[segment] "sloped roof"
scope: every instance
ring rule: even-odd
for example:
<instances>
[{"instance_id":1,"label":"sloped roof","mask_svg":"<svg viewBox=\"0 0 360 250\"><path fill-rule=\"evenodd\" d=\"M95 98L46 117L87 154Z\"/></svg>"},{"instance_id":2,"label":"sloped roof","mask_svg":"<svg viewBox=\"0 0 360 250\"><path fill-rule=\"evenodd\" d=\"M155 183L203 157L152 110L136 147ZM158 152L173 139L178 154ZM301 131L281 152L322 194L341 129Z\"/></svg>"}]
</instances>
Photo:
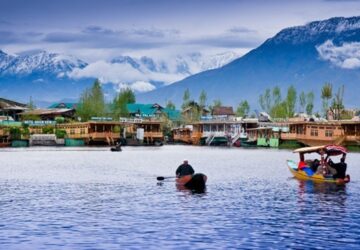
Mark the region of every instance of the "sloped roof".
<instances>
[{"instance_id":1,"label":"sloped roof","mask_svg":"<svg viewBox=\"0 0 360 250\"><path fill-rule=\"evenodd\" d=\"M127 108L129 112L130 113L134 114L138 113L143 116L154 116L159 109L154 107L154 104L139 104L133 103L131 104L127 104Z\"/></svg>"},{"instance_id":2,"label":"sloped roof","mask_svg":"<svg viewBox=\"0 0 360 250\"><path fill-rule=\"evenodd\" d=\"M230 106L226 107L228 106L223 106L219 107L214 107L212 114L213 115L234 115L234 112L232 107Z\"/></svg>"},{"instance_id":3,"label":"sloped roof","mask_svg":"<svg viewBox=\"0 0 360 250\"><path fill-rule=\"evenodd\" d=\"M0 109L7 110L23 110L27 109L27 105L25 104L10 100L4 98L0 98Z\"/></svg>"},{"instance_id":4,"label":"sloped roof","mask_svg":"<svg viewBox=\"0 0 360 250\"><path fill-rule=\"evenodd\" d=\"M20 113L20 115L48 115L52 114L55 115L59 115L75 110L73 109L33 109L35 110L31 110Z\"/></svg>"},{"instance_id":5,"label":"sloped roof","mask_svg":"<svg viewBox=\"0 0 360 250\"><path fill-rule=\"evenodd\" d=\"M137 114L138 112L141 116L148 117L152 117L160 113L165 113L168 117L168 118L172 120L176 120L180 119L181 115L179 114L181 114L179 110L174 110L166 108L164 108L161 106L155 103L156 104L138 104L135 103L131 104L127 104L127 108L130 114Z\"/></svg>"},{"instance_id":6,"label":"sloped roof","mask_svg":"<svg viewBox=\"0 0 360 250\"><path fill-rule=\"evenodd\" d=\"M166 108L165 107L162 111L162 112L167 114L168 118L171 120L180 120L181 118L181 112L178 110L174 110Z\"/></svg>"},{"instance_id":7,"label":"sloped roof","mask_svg":"<svg viewBox=\"0 0 360 250\"><path fill-rule=\"evenodd\" d=\"M77 108L79 104L77 103L69 103L62 102L58 103L54 103L50 106L48 107L49 109L60 108L72 109L76 109Z\"/></svg>"},{"instance_id":8,"label":"sloped roof","mask_svg":"<svg viewBox=\"0 0 360 250\"><path fill-rule=\"evenodd\" d=\"M197 106L189 106L183 110L182 113L186 113L186 112L195 108L197 108ZM209 113L210 112L207 108L203 107L202 110L203 113Z\"/></svg>"}]
</instances>

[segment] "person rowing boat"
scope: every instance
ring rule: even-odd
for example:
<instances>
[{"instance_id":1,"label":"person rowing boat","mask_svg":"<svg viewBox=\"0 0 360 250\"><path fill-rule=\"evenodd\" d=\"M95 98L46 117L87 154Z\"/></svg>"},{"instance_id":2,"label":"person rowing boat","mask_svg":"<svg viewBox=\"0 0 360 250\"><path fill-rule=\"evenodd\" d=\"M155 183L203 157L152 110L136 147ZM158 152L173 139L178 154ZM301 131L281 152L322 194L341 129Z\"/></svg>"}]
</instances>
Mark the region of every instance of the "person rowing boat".
<instances>
[{"instance_id":1,"label":"person rowing boat","mask_svg":"<svg viewBox=\"0 0 360 250\"><path fill-rule=\"evenodd\" d=\"M205 188L205 184L207 180L207 176L203 174L199 173L195 174L195 172L193 168L188 162L189 161L185 159L181 165L176 169L176 182L178 186L182 186L192 190L204 190Z\"/></svg>"},{"instance_id":2,"label":"person rowing boat","mask_svg":"<svg viewBox=\"0 0 360 250\"><path fill-rule=\"evenodd\" d=\"M181 165L176 169L176 177L178 178L188 175L193 175L195 172L191 165L189 163L188 165L188 160L185 159Z\"/></svg>"}]
</instances>

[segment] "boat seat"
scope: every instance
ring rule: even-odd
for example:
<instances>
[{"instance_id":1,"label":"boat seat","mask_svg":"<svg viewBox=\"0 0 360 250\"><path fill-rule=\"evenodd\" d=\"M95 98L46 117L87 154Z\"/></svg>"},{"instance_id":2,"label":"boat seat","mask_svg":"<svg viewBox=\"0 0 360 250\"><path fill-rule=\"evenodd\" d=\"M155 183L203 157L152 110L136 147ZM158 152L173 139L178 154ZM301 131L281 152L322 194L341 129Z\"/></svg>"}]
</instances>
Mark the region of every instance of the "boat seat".
<instances>
[{"instance_id":1,"label":"boat seat","mask_svg":"<svg viewBox=\"0 0 360 250\"><path fill-rule=\"evenodd\" d=\"M303 171L309 176L315 175L314 174L313 170L309 167L305 167L301 170Z\"/></svg>"}]
</instances>

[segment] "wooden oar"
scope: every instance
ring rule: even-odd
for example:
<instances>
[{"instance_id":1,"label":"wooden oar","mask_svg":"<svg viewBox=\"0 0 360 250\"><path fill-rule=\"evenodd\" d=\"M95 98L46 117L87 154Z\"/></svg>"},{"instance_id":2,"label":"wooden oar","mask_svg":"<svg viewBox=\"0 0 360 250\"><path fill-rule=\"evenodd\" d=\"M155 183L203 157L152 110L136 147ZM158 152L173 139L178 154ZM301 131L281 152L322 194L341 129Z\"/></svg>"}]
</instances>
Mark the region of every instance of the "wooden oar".
<instances>
[{"instance_id":1,"label":"wooden oar","mask_svg":"<svg viewBox=\"0 0 360 250\"><path fill-rule=\"evenodd\" d=\"M160 181L167 179L176 178L176 176L172 176L166 177L160 176L156 178L159 182Z\"/></svg>"}]
</instances>

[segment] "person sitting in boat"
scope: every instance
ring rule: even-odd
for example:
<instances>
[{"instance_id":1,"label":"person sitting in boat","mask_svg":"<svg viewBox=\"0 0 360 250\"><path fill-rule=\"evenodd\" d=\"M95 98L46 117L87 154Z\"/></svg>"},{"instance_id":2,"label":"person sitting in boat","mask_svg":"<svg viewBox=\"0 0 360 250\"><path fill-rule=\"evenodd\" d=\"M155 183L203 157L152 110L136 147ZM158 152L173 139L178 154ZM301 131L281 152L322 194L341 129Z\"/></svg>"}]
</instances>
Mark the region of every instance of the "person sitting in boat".
<instances>
[{"instance_id":1,"label":"person sitting in boat","mask_svg":"<svg viewBox=\"0 0 360 250\"><path fill-rule=\"evenodd\" d=\"M176 175L177 177L181 177L187 175L193 175L195 172L191 165L189 163L188 165L188 160L184 160L182 164L178 167L176 171Z\"/></svg>"},{"instance_id":2,"label":"person sitting in boat","mask_svg":"<svg viewBox=\"0 0 360 250\"><path fill-rule=\"evenodd\" d=\"M317 172L320 165L320 161L317 159L313 159L315 160L311 162L310 167L315 174Z\"/></svg>"},{"instance_id":3,"label":"person sitting in boat","mask_svg":"<svg viewBox=\"0 0 360 250\"><path fill-rule=\"evenodd\" d=\"M300 161L298 165L298 169L301 170L305 167L307 166L307 165L304 158L304 154L300 154Z\"/></svg>"},{"instance_id":4,"label":"person sitting in boat","mask_svg":"<svg viewBox=\"0 0 360 250\"><path fill-rule=\"evenodd\" d=\"M335 179L339 178L344 179L346 175L347 164L345 162L345 155L343 155L339 163L334 163L331 161L329 161L330 169L334 169L331 171L334 179Z\"/></svg>"}]
</instances>

